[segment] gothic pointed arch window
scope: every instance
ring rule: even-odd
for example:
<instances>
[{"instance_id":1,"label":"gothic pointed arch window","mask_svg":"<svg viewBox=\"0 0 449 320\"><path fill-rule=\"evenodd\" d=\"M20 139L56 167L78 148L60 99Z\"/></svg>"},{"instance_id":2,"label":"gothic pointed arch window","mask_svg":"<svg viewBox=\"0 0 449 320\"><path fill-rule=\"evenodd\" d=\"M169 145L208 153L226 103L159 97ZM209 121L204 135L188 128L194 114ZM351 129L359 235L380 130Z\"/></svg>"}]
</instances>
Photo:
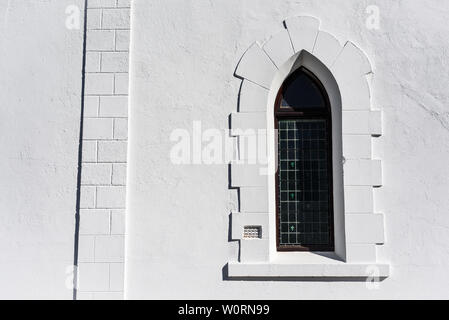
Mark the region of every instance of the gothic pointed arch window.
<instances>
[{"instance_id":1,"label":"gothic pointed arch window","mask_svg":"<svg viewBox=\"0 0 449 320\"><path fill-rule=\"evenodd\" d=\"M334 251L334 243L332 177L332 119L329 99L323 85L315 75L305 68L301 67L295 71L285 80L280 89L276 99L274 113L275 127L278 131L277 138L277 144L276 203L277 251Z\"/></svg>"}]
</instances>

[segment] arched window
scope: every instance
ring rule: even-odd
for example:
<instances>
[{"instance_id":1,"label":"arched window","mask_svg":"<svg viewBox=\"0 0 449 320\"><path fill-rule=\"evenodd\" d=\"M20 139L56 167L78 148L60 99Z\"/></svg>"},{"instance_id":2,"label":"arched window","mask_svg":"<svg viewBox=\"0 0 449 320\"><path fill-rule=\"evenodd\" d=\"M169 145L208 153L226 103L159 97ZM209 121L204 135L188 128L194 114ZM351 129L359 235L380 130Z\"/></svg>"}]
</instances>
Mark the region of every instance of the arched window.
<instances>
[{"instance_id":1,"label":"arched window","mask_svg":"<svg viewBox=\"0 0 449 320\"><path fill-rule=\"evenodd\" d=\"M290 75L284 82L280 89L276 99L275 110L275 127L278 131L277 140L278 153L277 158L276 189L277 251L334 251L332 175L332 135L331 110L328 96L321 82L306 68L301 67Z\"/></svg>"}]
</instances>

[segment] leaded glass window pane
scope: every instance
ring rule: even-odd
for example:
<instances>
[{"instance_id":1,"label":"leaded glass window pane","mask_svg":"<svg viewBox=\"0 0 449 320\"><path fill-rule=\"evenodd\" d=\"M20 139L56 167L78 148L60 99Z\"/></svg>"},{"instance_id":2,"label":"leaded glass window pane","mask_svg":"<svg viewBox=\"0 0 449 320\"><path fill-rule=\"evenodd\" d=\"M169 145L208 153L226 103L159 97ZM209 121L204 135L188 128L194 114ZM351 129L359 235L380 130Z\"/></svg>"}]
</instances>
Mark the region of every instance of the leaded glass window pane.
<instances>
[{"instance_id":1,"label":"leaded glass window pane","mask_svg":"<svg viewBox=\"0 0 449 320\"><path fill-rule=\"evenodd\" d=\"M278 121L278 153L279 168L278 172L279 190L278 194L279 216L279 245L284 246L331 246L331 218L329 213L330 199L329 195L330 191L328 165L328 126L325 119L287 119Z\"/></svg>"},{"instance_id":2,"label":"leaded glass window pane","mask_svg":"<svg viewBox=\"0 0 449 320\"><path fill-rule=\"evenodd\" d=\"M278 170L276 179L277 207L277 250L282 251L334 251L333 216L332 171L332 114L328 96L323 85L315 75L304 67L300 67L289 76L283 83L276 99L275 112L275 124L278 131Z\"/></svg>"}]
</instances>

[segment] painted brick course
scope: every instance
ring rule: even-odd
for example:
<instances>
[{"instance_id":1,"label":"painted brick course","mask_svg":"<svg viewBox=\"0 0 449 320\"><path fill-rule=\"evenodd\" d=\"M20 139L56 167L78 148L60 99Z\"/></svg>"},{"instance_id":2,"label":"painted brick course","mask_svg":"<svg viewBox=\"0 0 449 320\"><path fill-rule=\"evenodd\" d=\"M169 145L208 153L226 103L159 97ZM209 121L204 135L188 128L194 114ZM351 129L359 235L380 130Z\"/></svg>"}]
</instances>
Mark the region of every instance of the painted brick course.
<instances>
[{"instance_id":1,"label":"painted brick course","mask_svg":"<svg viewBox=\"0 0 449 320\"><path fill-rule=\"evenodd\" d=\"M128 88L130 16L130 1L118 0L88 0L87 15L84 118L81 189L79 250L78 254L79 264L78 272L79 276L77 299L83 300L114 299L123 299L125 214L126 184L126 159L128 120Z\"/></svg>"}]
</instances>

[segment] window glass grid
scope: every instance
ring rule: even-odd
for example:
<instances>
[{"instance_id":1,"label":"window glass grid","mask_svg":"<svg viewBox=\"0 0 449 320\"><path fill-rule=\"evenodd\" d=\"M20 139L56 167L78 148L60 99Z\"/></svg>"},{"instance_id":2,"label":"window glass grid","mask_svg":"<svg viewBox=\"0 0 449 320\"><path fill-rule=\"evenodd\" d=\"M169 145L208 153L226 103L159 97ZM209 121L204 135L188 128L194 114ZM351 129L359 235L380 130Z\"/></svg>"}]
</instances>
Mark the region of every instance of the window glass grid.
<instances>
[{"instance_id":1,"label":"window glass grid","mask_svg":"<svg viewBox=\"0 0 449 320\"><path fill-rule=\"evenodd\" d=\"M327 148L328 148L326 120L322 119L311 120L298 119L294 120L278 120L279 178L279 226L280 246L307 246L318 245L325 246L330 244L329 195Z\"/></svg>"}]
</instances>

